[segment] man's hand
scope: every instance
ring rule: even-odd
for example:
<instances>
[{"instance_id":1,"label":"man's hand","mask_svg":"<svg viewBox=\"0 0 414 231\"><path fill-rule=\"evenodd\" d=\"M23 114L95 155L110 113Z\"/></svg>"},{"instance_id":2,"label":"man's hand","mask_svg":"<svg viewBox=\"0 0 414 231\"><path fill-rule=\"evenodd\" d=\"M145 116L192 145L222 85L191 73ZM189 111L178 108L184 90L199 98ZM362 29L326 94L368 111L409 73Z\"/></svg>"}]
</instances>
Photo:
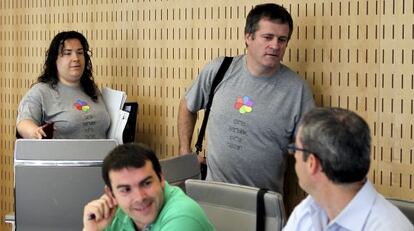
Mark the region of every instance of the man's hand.
<instances>
[{"instance_id":1,"label":"man's hand","mask_svg":"<svg viewBox=\"0 0 414 231\"><path fill-rule=\"evenodd\" d=\"M200 164L206 164L206 158L201 154L199 154L197 155L198 161Z\"/></svg>"},{"instance_id":2,"label":"man's hand","mask_svg":"<svg viewBox=\"0 0 414 231\"><path fill-rule=\"evenodd\" d=\"M104 230L108 226L109 226L112 221L115 214L117 208L117 204L115 199L111 195L104 194L100 198L89 203L84 207L83 222L84 226L83 231L100 231Z\"/></svg>"}]
</instances>

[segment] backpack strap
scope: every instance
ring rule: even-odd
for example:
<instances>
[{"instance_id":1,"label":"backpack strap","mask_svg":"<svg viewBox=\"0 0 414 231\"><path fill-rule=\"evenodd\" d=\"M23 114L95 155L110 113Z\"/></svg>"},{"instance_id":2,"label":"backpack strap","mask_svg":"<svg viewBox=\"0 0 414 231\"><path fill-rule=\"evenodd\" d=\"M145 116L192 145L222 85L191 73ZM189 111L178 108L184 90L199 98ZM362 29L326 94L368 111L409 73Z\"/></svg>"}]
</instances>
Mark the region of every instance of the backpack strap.
<instances>
[{"instance_id":1,"label":"backpack strap","mask_svg":"<svg viewBox=\"0 0 414 231\"><path fill-rule=\"evenodd\" d=\"M209 98L205 111L204 117L199 133L197 141L195 145L197 154L202 151L202 146L203 138L205 134L205 131L208 119L210 113L210 109L212 104L215 89L222 80L233 59L233 57L228 57L226 56L223 61L213 81L211 89L210 88Z\"/></svg>"},{"instance_id":2,"label":"backpack strap","mask_svg":"<svg viewBox=\"0 0 414 231\"><path fill-rule=\"evenodd\" d=\"M264 196L268 190L266 189L259 189L257 194L257 198L256 217L256 231L264 231L265 229L266 213L264 201Z\"/></svg>"}]
</instances>

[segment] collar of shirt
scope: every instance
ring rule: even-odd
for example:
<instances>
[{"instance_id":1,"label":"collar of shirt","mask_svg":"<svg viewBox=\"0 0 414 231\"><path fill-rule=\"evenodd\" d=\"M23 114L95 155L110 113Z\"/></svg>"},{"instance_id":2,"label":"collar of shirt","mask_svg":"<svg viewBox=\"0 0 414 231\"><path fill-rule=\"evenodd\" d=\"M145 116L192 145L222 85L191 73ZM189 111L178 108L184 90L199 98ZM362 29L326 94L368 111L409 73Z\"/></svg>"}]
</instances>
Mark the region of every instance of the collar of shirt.
<instances>
[{"instance_id":1,"label":"collar of shirt","mask_svg":"<svg viewBox=\"0 0 414 231\"><path fill-rule=\"evenodd\" d=\"M376 191L371 182L367 180L362 188L358 192L351 201L341 212L336 218L329 223L328 227L335 224L340 226L349 230L362 230L377 198Z\"/></svg>"}]
</instances>

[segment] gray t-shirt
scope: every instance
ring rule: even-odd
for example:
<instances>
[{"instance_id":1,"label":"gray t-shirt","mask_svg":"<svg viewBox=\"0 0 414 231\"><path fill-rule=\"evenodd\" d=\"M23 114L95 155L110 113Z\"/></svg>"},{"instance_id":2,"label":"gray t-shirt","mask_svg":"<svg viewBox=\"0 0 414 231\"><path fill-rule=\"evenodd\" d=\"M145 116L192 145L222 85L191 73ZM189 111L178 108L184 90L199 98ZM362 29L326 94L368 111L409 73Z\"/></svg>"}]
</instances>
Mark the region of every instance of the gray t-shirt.
<instances>
[{"instance_id":1,"label":"gray t-shirt","mask_svg":"<svg viewBox=\"0 0 414 231\"><path fill-rule=\"evenodd\" d=\"M304 113L314 107L312 94L306 82L286 66L282 64L280 69L270 77L255 77L250 74L246 66L246 59L243 55L235 57L223 80L216 88L207 128L208 149L208 169L207 180L212 180L264 188L283 193L283 184L286 161L286 146L293 141L297 126ZM187 93L186 98L189 110L195 112L206 107L212 82L223 59L222 57L211 61L201 72L199 76Z\"/></svg>"},{"instance_id":2,"label":"gray t-shirt","mask_svg":"<svg viewBox=\"0 0 414 231\"><path fill-rule=\"evenodd\" d=\"M18 124L21 120L30 119L40 126L48 122L54 122L55 131L52 138L59 139L105 139L110 123L110 118L104 103L100 91L98 94L98 99L95 103L80 87L71 87L60 83L56 86L56 90L51 88L48 84L42 83L37 83L28 91L19 104L17 122Z\"/></svg>"}]
</instances>

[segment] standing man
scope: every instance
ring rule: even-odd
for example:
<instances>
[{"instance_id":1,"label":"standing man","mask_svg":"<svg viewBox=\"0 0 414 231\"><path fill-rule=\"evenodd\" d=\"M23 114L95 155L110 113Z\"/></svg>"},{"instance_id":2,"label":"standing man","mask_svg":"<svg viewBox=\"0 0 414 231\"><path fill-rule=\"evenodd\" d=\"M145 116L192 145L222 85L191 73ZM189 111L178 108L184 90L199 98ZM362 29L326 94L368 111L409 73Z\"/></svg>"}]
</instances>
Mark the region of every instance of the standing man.
<instances>
[{"instance_id":1,"label":"standing man","mask_svg":"<svg viewBox=\"0 0 414 231\"><path fill-rule=\"evenodd\" d=\"M295 145L288 147L289 153L294 154L296 162L295 169L299 179L299 186L310 195L296 207L290 217L284 231L309 230L341 231L358 230L371 231L384 230L413 231L414 227L400 211L377 192L370 181L366 177L369 170L370 162L371 140L369 127L363 119L353 112L338 108L316 108L305 115L297 134Z\"/></svg>"},{"instance_id":2,"label":"standing man","mask_svg":"<svg viewBox=\"0 0 414 231\"><path fill-rule=\"evenodd\" d=\"M293 139L297 125L304 113L315 106L311 92L305 81L293 71L281 63L293 29L293 21L286 9L276 4L265 4L254 7L247 16L245 31L245 41L247 54L235 57L223 80L216 88L207 129L208 148L208 156L207 161L208 167L207 180L220 181L264 188L283 193L283 181L285 172L286 156L285 148ZM196 121L197 111L205 108L208 100L211 85L223 59L222 56L207 64L180 103L178 122L179 141L181 154L190 153L192 136Z\"/></svg>"},{"instance_id":3,"label":"standing man","mask_svg":"<svg viewBox=\"0 0 414 231\"><path fill-rule=\"evenodd\" d=\"M157 231L161 230L168 231L184 230L201 231L211 231L215 230L202 209L197 203L187 196L184 193L179 187L171 186L164 180L159 161L153 151L142 145L136 144L125 144L115 148L104 160L102 169L102 173L105 184L105 193L102 197L87 204L84 209L84 218L83 216L84 227L83 231L117 231L121 230L128 231Z\"/></svg>"}]
</instances>

